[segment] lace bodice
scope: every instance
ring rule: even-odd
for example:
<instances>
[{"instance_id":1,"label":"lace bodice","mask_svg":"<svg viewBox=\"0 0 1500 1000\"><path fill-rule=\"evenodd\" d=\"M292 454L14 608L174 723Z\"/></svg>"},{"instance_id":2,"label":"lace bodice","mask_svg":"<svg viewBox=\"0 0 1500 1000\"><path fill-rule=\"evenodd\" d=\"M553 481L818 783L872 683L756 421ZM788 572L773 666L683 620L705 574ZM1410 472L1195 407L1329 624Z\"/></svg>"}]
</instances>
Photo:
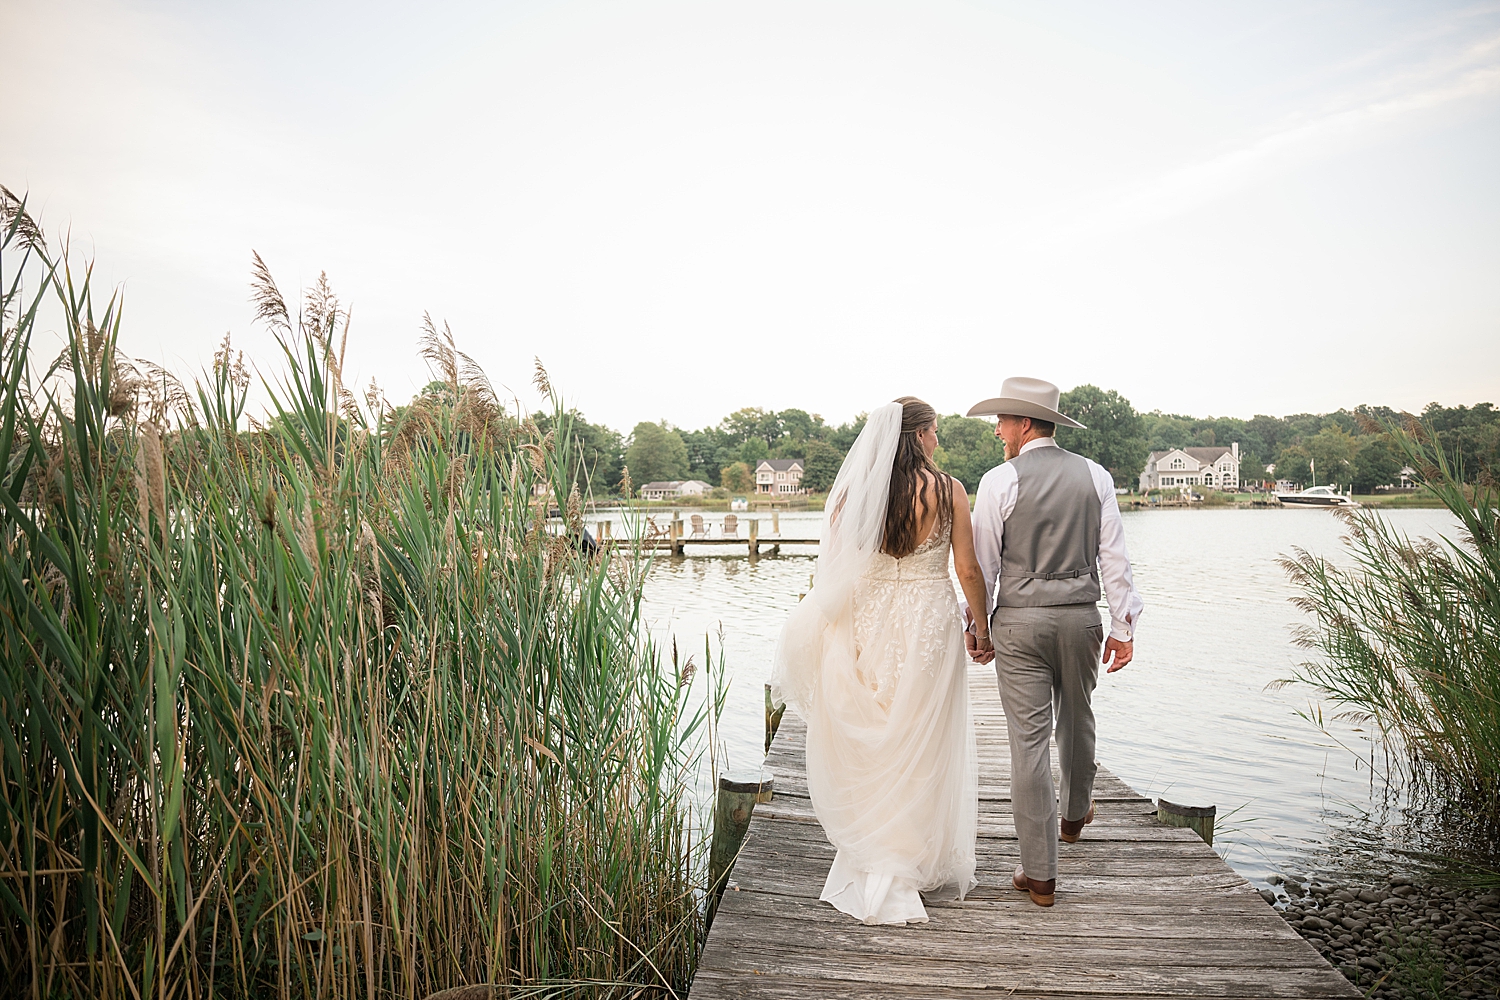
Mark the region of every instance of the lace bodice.
<instances>
[{"instance_id":1,"label":"lace bodice","mask_svg":"<svg viewBox=\"0 0 1500 1000\"><path fill-rule=\"evenodd\" d=\"M878 553L864 577L869 580L925 580L938 579L950 581L949 562L951 531L951 524L935 529L926 540L907 556L898 559L883 553Z\"/></svg>"},{"instance_id":2,"label":"lace bodice","mask_svg":"<svg viewBox=\"0 0 1500 1000\"><path fill-rule=\"evenodd\" d=\"M876 693L877 701L888 705L904 671L912 661L924 672L932 676L942 662L960 614L949 572L951 524L938 529L912 553L899 559L882 553L876 556L854 590L854 634L860 672L865 685Z\"/></svg>"}]
</instances>

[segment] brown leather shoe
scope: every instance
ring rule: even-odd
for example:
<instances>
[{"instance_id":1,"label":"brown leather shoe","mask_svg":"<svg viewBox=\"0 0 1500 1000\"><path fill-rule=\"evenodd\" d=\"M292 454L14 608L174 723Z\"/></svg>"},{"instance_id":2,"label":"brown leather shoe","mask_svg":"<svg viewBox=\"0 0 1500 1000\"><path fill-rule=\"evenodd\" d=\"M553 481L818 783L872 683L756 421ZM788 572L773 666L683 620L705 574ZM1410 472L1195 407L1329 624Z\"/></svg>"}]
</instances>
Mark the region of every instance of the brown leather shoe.
<instances>
[{"instance_id":1,"label":"brown leather shoe","mask_svg":"<svg viewBox=\"0 0 1500 1000\"><path fill-rule=\"evenodd\" d=\"M1071 821L1063 818L1060 822L1060 839L1066 843L1076 843L1080 838L1084 827L1092 823L1095 817L1095 804L1092 800L1088 812L1081 820Z\"/></svg>"},{"instance_id":2,"label":"brown leather shoe","mask_svg":"<svg viewBox=\"0 0 1500 1000\"><path fill-rule=\"evenodd\" d=\"M1018 864L1013 879L1013 886L1016 890L1029 893L1031 901L1040 906L1047 907L1054 905L1055 899L1055 879L1043 881L1028 878L1025 874L1022 866Z\"/></svg>"}]
</instances>

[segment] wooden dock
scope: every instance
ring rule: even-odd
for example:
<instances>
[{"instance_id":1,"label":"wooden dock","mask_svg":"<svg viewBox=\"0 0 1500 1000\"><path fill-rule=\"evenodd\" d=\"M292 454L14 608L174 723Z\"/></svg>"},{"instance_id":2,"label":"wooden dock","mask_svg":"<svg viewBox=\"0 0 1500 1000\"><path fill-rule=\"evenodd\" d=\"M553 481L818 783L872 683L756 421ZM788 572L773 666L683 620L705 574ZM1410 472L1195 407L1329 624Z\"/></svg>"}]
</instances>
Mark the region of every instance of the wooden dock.
<instances>
[{"instance_id":1,"label":"wooden dock","mask_svg":"<svg viewBox=\"0 0 1500 1000\"><path fill-rule=\"evenodd\" d=\"M724 534L722 526L717 537L709 529L695 534L681 518L672 519L665 528L653 533L646 533L638 540L611 537L609 522L602 523L602 532L597 539L598 544L608 547L636 547L644 551L667 551L677 557L683 556L687 546L734 547L744 549L751 559L757 558L764 550L772 554L779 554L782 545L817 547L820 543L819 538L783 537L780 531L779 514L772 514L770 534L761 534L759 518L743 518L745 533L741 535L737 527L732 534Z\"/></svg>"},{"instance_id":2,"label":"wooden dock","mask_svg":"<svg viewBox=\"0 0 1500 1000\"><path fill-rule=\"evenodd\" d=\"M1011 815L1006 727L992 668L971 666L970 685L980 754L979 886L963 901L928 899L928 924L867 928L817 899L834 853L809 807L804 764L805 726L788 712L767 758L775 780L773 801L755 807L748 834L713 922L691 992L692 1000L757 997L790 1000L913 997L947 1000L986 991L995 996L1096 998L1211 997L1239 1000L1273 997L1356 997L1361 995L1191 830L1161 825L1151 803L1101 766L1096 783L1097 818L1077 845L1061 844L1057 902L1050 910L1037 907L1009 885L1019 855Z\"/></svg>"}]
</instances>

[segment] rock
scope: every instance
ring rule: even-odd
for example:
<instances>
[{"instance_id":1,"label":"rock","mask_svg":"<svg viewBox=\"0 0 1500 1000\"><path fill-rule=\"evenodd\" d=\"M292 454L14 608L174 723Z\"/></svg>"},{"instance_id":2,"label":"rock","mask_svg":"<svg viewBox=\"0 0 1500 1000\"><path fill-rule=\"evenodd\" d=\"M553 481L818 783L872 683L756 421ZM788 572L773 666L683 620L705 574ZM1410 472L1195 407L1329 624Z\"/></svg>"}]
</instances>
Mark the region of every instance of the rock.
<instances>
[{"instance_id":1,"label":"rock","mask_svg":"<svg viewBox=\"0 0 1500 1000\"><path fill-rule=\"evenodd\" d=\"M1276 903L1277 897L1275 893L1269 889L1260 889L1259 892L1260 896L1264 899L1267 904L1272 905Z\"/></svg>"},{"instance_id":2,"label":"rock","mask_svg":"<svg viewBox=\"0 0 1500 1000\"><path fill-rule=\"evenodd\" d=\"M1327 921L1315 916L1309 916L1304 918L1301 925L1304 929L1318 931L1325 931L1330 929L1332 925Z\"/></svg>"},{"instance_id":3,"label":"rock","mask_svg":"<svg viewBox=\"0 0 1500 1000\"><path fill-rule=\"evenodd\" d=\"M1369 956L1363 956L1358 959L1357 966L1374 971L1379 971L1382 967L1381 962L1374 958Z\"/></svg>"},{"instance_id":4,"label":"rock","mask_svg":"<svg viewBox=\"0 0 1500 1000\"><path fill-rule=\"evenodd\" d=\"M1403 897L1410 897L1417 893L1416 889L1408 883L1402 883L1393 889L1393 894Z\"/></svg>"},{"instance_id":5,"label":"rock","mask_svg":"<svg viewBox=\"0 0 1500 1000\"><path fill-rule=\"evenodd\" d=\"M1380 893L1367 889L1361 891L1357 894L1357 898L1366 903L1377 903L1386 898L1385 894Z\"/></svg>"},{"instance_id":6,"label":"rock","mask_svg":"<svg viewBox=\"0 0 1500 1000\"><path fill-rule=\"evenodd\" d=\"M1273 873L1274 874L1269 875L1266 880L1269 885L1282 885L1286 880L1281 875Z\"/></svg>"}]
</instances>

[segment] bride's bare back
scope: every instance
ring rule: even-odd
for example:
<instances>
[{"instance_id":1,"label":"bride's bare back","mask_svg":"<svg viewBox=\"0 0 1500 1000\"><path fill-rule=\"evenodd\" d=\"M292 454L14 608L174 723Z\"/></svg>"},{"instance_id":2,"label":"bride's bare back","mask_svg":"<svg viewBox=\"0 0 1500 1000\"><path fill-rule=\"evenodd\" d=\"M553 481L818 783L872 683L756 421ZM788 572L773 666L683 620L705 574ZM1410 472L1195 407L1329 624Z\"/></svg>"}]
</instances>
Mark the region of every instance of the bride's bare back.
<instances>
[{"instance_id":1,"label":"bride's bare back","mask_svg":"<svg viewBox=\"0 0 1500 1000\"><path fill-rule=\"evenodd\" d=\"M954 477L921 469L918 474L920 484L913 502L913 512L917 525L917 537L922 545L941 527L939 523L943 516L942 491L947 491L952 513L951 547L954 567L971 613L977 622L983 622L978 628L978 635L987 636L987 596L983 576L974 551L971 514L968 495L962 483ZM932 450L937 446L935 422L929 431Z\"/></svg>"}]
</instances>

